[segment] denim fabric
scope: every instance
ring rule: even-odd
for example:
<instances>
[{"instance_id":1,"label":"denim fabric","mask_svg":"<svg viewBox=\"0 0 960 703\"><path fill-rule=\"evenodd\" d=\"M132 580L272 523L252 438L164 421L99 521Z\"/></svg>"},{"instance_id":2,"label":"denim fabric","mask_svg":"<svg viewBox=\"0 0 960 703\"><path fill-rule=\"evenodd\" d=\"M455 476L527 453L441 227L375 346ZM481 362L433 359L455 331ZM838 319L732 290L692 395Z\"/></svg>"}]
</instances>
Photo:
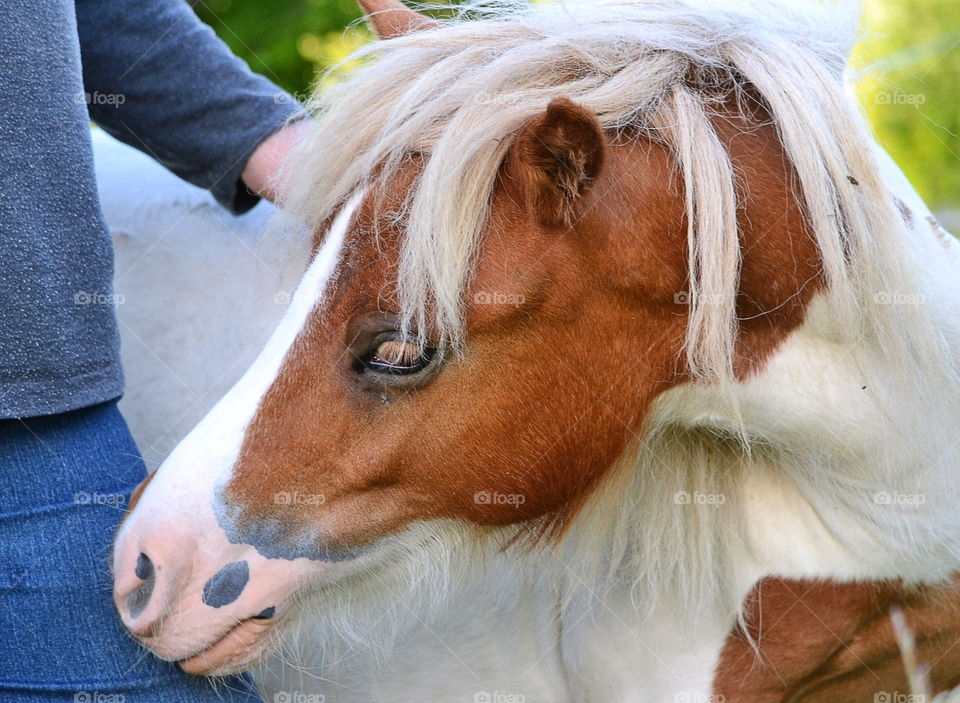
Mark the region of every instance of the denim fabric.
<instances>
[{"instance_id":1,"label":"denim fabric","mask_svg":"<svg viewBox=\"0 0 960 703\"><path fill-rule=\"evenodd\" d=\"M0 702L159 703L260 702L249 681L235 677L213 681L188 675L142 649L123 629L112 605L108 547L133 487L146 475L141 458L114 401L77 411L34 419L0 421Z\"/></svg>"}]
</instances>

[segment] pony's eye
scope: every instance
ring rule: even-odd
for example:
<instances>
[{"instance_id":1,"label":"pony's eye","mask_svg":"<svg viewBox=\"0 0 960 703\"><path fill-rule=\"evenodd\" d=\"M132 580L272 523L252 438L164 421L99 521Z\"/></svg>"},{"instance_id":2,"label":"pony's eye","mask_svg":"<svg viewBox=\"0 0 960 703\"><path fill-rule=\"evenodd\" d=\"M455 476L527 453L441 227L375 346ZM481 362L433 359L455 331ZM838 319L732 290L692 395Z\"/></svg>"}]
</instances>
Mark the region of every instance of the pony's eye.
<instances>
[{"instance_id":1,"label":"pony's eye","mask_svg":"<svg viewBox=\"0 0 960 703\"><path fill-rule=\"evenodd\" d=\"M435 356L435 350L421 346L419 343L401 339L389 339L380 343L368 356L364 361L364 366L378 373L392 375L409 375L417 373L425 369Z\"/></svg>"}]
</instances>

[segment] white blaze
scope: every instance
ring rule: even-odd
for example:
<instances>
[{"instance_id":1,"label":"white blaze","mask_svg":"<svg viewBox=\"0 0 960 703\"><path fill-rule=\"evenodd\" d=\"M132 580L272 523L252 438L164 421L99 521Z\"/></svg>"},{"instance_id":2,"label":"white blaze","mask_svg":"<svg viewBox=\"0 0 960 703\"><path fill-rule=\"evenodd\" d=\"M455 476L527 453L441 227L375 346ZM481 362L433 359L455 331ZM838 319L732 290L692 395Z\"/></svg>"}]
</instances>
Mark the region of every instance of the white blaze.
<instances>
[{"instance_id":1,"label":"white blaze","mask_svg":"<svg viewBox=\"0 0 960 703\"><path fill-rule=\"evenodd\" d=\"M137 508L137 515L141 520L162 515L194 519L200 514L212 517L211 499L215 487L227 480L238 456L247 427L254 416L262 398L273 384L289 351L321 299L339 260L341 251L352 217L362 198L362 194L355 194L336 217L322 245L300 281L286 312L261 353L242 377L199 424L185 437L161 466ZM135 520L128 520L122 531L127 531Z\"/></svg>"}]
</instances>

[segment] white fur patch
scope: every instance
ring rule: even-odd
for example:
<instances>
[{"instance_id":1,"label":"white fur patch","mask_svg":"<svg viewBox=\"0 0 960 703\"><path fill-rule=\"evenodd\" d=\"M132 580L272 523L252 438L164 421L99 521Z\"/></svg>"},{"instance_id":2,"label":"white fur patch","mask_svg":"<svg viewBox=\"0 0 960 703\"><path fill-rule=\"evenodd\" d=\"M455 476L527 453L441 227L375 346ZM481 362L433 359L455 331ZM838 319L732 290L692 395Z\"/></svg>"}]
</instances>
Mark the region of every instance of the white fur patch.
<instances>
[{"instance_id":1,"label":"white fur patch","mask_svg":"<svg viewBox=\"0 0 960 703\"><path fill-rule=\"evenodd\" d=\"M175 449L163 464L144 494L138 513L147 512L163 515L169 511L181 515L191 508L204 515L209 514L216 487L228 480L243 441L246 428L254 416L263 396L273 384L291 347L323 295L327 283L335 270L351 219L361 199L361 194L354 195L335 219L323 244L298 285L288 309L261 353L244 375Z\"/></svg>"}]
</instances>

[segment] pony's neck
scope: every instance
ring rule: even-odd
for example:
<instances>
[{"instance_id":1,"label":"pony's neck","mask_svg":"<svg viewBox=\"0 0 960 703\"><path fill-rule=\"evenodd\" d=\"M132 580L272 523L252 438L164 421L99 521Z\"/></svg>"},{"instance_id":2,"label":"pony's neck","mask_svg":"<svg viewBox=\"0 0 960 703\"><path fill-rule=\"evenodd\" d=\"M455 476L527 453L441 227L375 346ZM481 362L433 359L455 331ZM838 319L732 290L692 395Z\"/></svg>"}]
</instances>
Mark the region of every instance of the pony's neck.
<instances>
[{"instance_id":1,"label":"pony's neck","mask_svg":"<svg viewBox=\"0 0 960 703\"><path fill-rule=\"evenodd\" d=\"M724 390L693 384L672 389L657 399L642 443L621 460L569 530L565 553L580 563L592 586L628 578L636 600L655 609L660 597L679 598L688 614L725 612L738 607L751 582L765 575L842 579L897 578L920 581L944 579L956 566L960 555L960 480L960 444L956 440L956 419L960 414L960 394L956 364L911 375L869 335L852 339L828 291L812 300L804 321L753 376ZM960 286L956 284L960 263L957 244L940 230L928 210L886 154L879 155L885 181L905 212L914 264L920 268L918 291L877 291L880 305L918 305L950 349L960 349Z\"/></svg>"}]
</instances>

